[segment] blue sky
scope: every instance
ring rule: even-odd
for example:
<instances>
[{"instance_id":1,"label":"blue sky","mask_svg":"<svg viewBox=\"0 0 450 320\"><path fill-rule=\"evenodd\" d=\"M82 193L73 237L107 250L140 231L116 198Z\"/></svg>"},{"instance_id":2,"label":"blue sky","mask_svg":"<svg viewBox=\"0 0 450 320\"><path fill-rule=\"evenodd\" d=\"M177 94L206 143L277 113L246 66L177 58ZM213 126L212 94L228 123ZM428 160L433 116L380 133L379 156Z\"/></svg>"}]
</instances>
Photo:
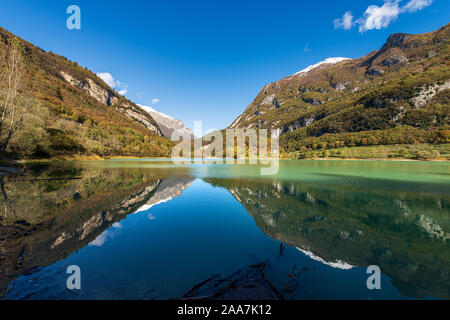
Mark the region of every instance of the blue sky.
<instances>
[{"instance_id":1,"label":"blue sky","mask_svg":"<svg viewBox=\"0 0 450 320\"><path fill-rule=\"evenodd\" d=\"M0 12L0 26L47 51L58 53L97 73L110 73L116 82L117 90L127 90L126 96L137 103L147 105L184 121L191 128L195 120L202 120L204 129L225 128L240 114L266 84L280 79L328 57L358 57L380 48L390 34L395 32L420 33L431 31L449 23L450 0L431 0L309 1L224 0L136 1L83 1L16 0L3 2ZM67 30L66 25L66 9L71 3L81 7L81 30Z\"/></svg>"}]
</instances>

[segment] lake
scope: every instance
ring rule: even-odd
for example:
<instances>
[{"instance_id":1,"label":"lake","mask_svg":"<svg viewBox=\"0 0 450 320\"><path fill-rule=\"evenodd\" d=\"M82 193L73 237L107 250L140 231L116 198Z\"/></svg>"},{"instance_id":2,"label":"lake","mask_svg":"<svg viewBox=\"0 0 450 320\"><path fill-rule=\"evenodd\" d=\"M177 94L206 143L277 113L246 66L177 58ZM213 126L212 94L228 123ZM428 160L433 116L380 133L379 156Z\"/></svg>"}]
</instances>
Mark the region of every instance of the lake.
<instances>
[{"instance_id":1,"label":"lake","mask_svg":"<svg viewBox=\"0 0 450 320\"><path fill-rule=\"evenodd\" d=\"M162 299L179 298L196 285L212 277L227 277L250 266L263 263L266 279L287 299L450 299L450 165L442 162L372 161L281 161L278 173L273 176L261 176L257 165L235 165L204 163L177 165L165 160L109 160L105 161L62 162L23 164L24 176L3 177L0 199L0 298L5 299ZM67 268L72 265L80 266L81 274L81 290L67 289ZM369 275L366 268L371 265L379 266L381 273L381 289L369 290L366 283Z\"/></svg>"}]
</instances>

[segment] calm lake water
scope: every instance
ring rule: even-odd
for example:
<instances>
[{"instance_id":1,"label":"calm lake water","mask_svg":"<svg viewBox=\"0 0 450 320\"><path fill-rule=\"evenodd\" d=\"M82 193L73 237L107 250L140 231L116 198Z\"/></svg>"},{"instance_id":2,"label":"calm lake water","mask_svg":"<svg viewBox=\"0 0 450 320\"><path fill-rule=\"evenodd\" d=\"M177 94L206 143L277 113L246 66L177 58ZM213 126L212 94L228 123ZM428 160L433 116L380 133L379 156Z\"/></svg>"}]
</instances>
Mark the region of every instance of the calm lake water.
<instances>
[{"instance_id":1,"label":"calm lake water","mask_svg":"<svg viewBox=\"0 0 450 320\"><path fill-rule=\"evenodd\" d=\"M179 298L196 284L218 273L226 276L251 265L266 262L266 275L287 299L371 299L450 298L450 165L445 163L419 162L339 161L281 161L278 174L274 176L261 176L257 165L192 164L175 165L167 161L112 161L24 164L25 176L10 176L3 179L3 191L0 196L0 299L156 299ZM378 265L382 272L380 290L369 290L366 285L368 265ZM81 290L68 290L66 268L77 264L81 270ZM46 180L73 177L78 179ZM280 243L285 246L280 255Z\"/></svg>"}]
</instances>

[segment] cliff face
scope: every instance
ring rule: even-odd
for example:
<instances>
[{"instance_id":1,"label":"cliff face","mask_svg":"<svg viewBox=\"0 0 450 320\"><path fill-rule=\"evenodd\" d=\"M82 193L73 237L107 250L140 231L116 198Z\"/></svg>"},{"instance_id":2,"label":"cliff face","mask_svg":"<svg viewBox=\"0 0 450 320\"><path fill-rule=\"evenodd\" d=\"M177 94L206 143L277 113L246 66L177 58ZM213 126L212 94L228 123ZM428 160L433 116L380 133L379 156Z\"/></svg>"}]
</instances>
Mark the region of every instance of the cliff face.
<instances>
[{"instance_id":1,"label":"cliff face","mask_svg":"<svg viewBox=\"0 0 450 320\"><path fill-rule=\"evenodd\" d=\"M159 126L150 114L131 101L119 94L94 73L63 57L50 52L46 52L0 28L0 53L8 53L14 38L18 39L23 45L22 58L25 72L22 81L21 95L30 98L30 105L24 114L24 124L12 140L7 151L8 157L25 158L37 157L42 158L70 155L129 156L169 156L172 142L162 136ZM4 87L0 87L0 102L4 97Z\"/></svg>"},{"instance_id":2,"label":"cliff face","mask_svg":"<svg viewBox=\"0 0 450 320\"><path fill-rule=\"evenodd\" d=\"M82 80L75 79L69 74L61 70L61 75L64 79L66 81L72 85L82 90L99 102L107 106L111 106L115 108L130 119L142 125L152 131L161 137L162 134L155 120L147 113L142 111L142 109L130 101L124 101L124 98L119 99L120 96L110 88L106 88L102 87L89 77Z\"/></svg>"},{"instance_id":3,"label":"cliff face","mask_svg":"<svg viewBox=\"0 0 450 320\"><path fill-rule=\"evenodd\" d=\"M440 133L448 129L449 122L450 48L450 24L436 31L420 35L397 34L391 35L381 49L358 59L330 58L285 78L265 86L254 100L238 118L231 124L229 128L254 128L277 129L282 135L280 142L282 147L289 152L312 148L314 144L320 148L325 142L326 148L369 144L386 144L424 142L434 143L441 137ZM399 136L407 137L406 132L414 132L408 141L403 141ZM383 137L369 138L384 130ZM448 142L448 130L443 138L440 142Z\"/></svg>"}]
</instances>

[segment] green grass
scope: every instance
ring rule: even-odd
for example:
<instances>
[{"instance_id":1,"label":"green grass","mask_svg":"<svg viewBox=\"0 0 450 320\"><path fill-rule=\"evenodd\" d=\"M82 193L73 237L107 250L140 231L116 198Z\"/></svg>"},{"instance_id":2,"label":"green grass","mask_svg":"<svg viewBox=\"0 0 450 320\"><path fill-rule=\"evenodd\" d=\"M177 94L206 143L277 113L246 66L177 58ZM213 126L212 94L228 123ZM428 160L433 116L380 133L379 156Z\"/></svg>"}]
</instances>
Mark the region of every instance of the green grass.
<instances>
[{"instance_id":1,"label":"green grass","mask_svg":"<svg viewBox=\"0 0 450 320\"><path fill-rule=\"evenodd\" d=\"M450 144L440 144L436 145L426 144L411 144L409 145L399 144L397 145L365 146L355 147L347 147L324 150L314 150L302 152L301 151L292 153L282 154L282 157L293 159L326 158L347 159L399 159L422 160L450 160Z\"/></svg>"}]
</instances>

